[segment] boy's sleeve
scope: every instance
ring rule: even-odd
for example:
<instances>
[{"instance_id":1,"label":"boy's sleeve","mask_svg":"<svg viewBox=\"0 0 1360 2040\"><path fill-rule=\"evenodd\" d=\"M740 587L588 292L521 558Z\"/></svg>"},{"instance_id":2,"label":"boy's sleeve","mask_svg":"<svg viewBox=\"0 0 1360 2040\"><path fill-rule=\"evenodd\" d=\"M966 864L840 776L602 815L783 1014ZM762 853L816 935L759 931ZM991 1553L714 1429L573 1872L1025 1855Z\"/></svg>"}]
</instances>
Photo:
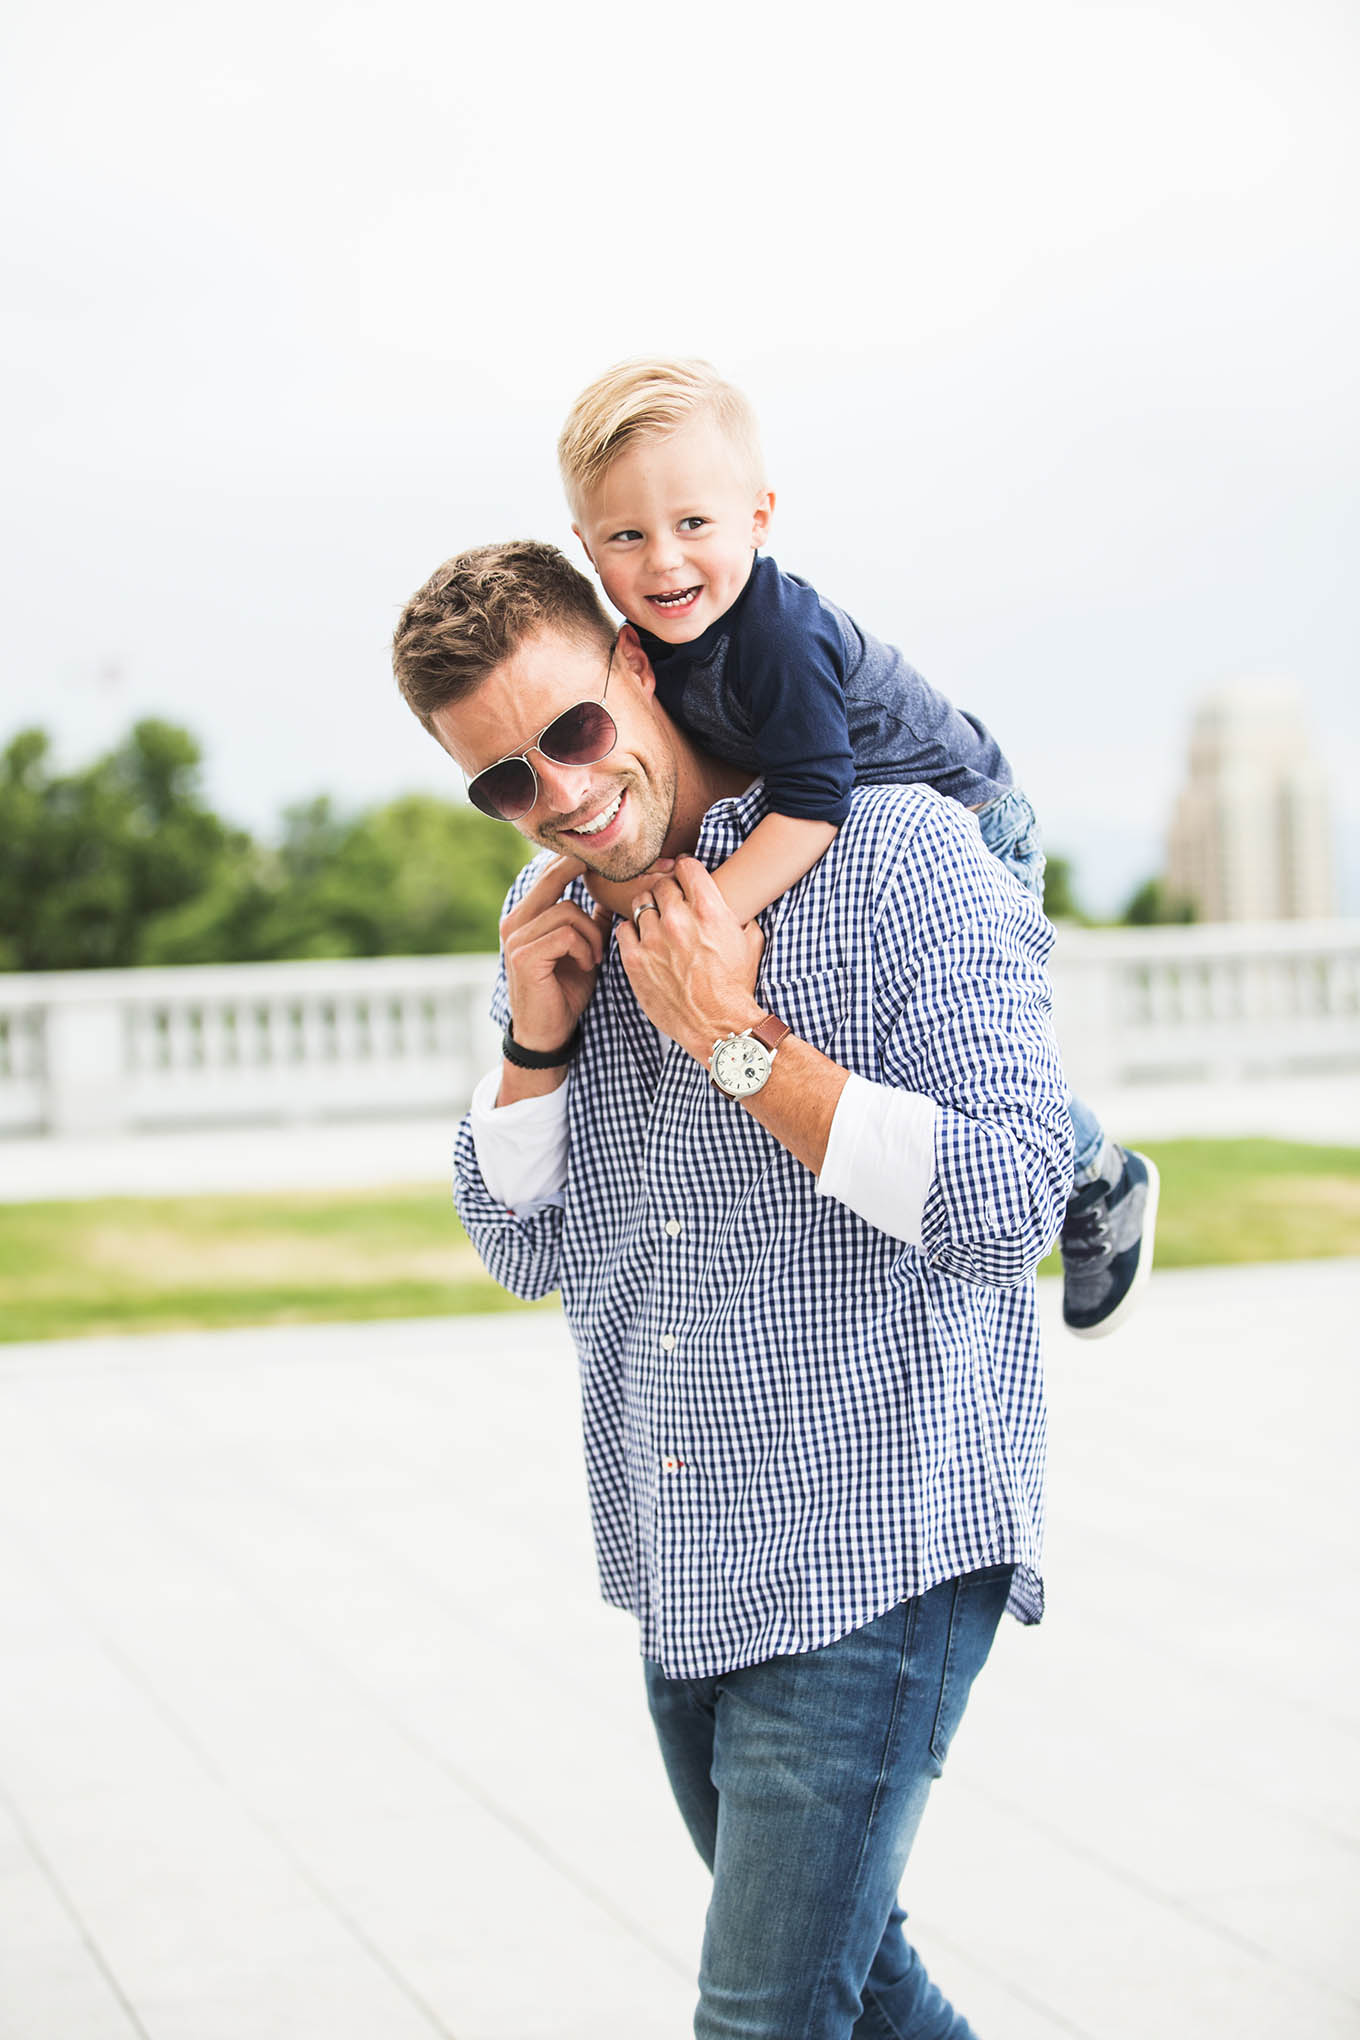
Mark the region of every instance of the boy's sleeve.
<instances>
[{"instance_id":1,"label":"boy's sleeve","mask_svg":"<svg viewBox=\"0 0 1360 2040\"><path fill-rule=\"evenodd\" d=\"M842 824L847 816L855 777L843 686L844 651L839 629L816 593L769 565L770 572L756 575L743 614L741 628L729 651L728 682L750 720L752 745L760 765L771 810L792 817Z\"/></svg>"},{"instance_id":2,"label":"boy's sleeve","mask_svg":"<svg viewBox=\"0 0 1360 2040\"><path fill-rule=\"evenodd\" d=\"M1045 968L1054 937L1040 906L987 852L971 819L954 805L934 800L910 840L898 848L882 894L875 932L874 967L885 992L880 1004L882 1081L935 1101L934 1172L920 1217L920 1249L930 1264L966 1280L1009 1287L1031 1275L1059 1230L1070 1185L1073 1140L1065 1080L1051 1021L1051 995Z\"/></svg>"}]
</instances>

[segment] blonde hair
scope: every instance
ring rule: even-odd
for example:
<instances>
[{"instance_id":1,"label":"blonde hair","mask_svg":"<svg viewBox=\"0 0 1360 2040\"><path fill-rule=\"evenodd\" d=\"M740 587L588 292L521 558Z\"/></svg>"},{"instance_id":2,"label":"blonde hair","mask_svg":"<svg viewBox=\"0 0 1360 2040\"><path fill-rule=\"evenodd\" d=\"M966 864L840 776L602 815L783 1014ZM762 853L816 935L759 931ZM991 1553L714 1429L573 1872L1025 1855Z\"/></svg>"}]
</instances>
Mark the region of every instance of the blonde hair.
<instances>
[{"instance_id":1,"label":"blonde hair","mask_svg":"<svg viewBox=\"0 0 1360 2040\"><path fill-rule=\"evenodd\" d=\"M665 438L701 414L713 417L750 473L754 490L764 486L764 464L755 412L742 392L722 379L709 363L698 359L639 357L615 365L584 390L572 406L558 441L558 465L573 514L579 514L583 497L597 486L617 458L631 445L641 440Z\"/></svg>"}]
</instances>

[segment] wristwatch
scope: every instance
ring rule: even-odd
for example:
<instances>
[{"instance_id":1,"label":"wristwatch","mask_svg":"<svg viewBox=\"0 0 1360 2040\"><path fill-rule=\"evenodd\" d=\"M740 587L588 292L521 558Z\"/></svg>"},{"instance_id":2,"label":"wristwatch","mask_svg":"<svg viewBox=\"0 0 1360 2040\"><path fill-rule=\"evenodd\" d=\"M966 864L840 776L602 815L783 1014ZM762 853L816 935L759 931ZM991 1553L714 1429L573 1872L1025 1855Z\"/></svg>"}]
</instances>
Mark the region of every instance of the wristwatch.
<instances>
[{"instance_id":1,"label":"wristwatch","mask_svg":"<svg viewBox=\"0 0 1360 2040\"><path fill-rule=\"evenodd\" d=\"M747 1098L760 1091L768 1081L777 1047L792 1030L772 1013L751 1027L724 1037L715 1043L707 1064L711 1082L723 1094L734 1099Z\"/></svg>"}]
</instances>

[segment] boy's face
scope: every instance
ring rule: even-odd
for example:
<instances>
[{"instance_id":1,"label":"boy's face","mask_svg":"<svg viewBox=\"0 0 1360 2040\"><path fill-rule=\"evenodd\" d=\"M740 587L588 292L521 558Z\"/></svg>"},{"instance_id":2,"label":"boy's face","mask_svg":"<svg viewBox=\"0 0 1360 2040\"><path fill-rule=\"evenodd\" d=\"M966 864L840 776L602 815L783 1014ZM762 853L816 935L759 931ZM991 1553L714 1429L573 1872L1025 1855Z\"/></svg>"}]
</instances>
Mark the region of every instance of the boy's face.
<instances>
[{"instance_id":1,"label":"boy's face","mask_svg":"<svg viewBox=\"0 0 1360 2040\"><path fill-rule=\"evenodd\" d=\"M631 622L673 645L691 642L731 606L747 582L756 550L767 535L774 499L770 490L755 488L737 450L713 419L700 416L665 438L639 442L626 449L583 503L576 530L611 601Z\"/></svg>"}]
</instances>

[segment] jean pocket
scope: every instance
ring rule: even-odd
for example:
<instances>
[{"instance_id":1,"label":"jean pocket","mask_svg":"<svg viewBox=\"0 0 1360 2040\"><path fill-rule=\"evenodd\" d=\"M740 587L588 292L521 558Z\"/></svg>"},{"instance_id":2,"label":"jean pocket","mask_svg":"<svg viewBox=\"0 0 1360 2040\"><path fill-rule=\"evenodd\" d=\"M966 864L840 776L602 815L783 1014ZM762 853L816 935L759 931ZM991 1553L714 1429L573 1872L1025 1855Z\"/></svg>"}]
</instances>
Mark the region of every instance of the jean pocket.
<instances>
[{"instance_id":1,"label":"jean pocket","mask_svg":"<svg viewBox=\"0 0 1360 2040\"><path fill-rule=\"evenodd\" d=\"M1020 789L1012 789L978 811L977 820L982 839L987 849L1018 882L1042 901L1046 861L1039 824L1028 799Z\"/></svg>"},{"instance_id":2,"label":"jean pocket","mask_svg":"<svg viewBox=\"0 0 1360 2040\"><path fill-rule=\"evenodd\" d=\"M1007 1564L984 1567L954 1580L940 1692L929 1748L937 1766L943 1768L954 1733L963 1715L975 1677L986 1660L1009 1594L1014 1566Z\"/></svg>"}]
</instances>

